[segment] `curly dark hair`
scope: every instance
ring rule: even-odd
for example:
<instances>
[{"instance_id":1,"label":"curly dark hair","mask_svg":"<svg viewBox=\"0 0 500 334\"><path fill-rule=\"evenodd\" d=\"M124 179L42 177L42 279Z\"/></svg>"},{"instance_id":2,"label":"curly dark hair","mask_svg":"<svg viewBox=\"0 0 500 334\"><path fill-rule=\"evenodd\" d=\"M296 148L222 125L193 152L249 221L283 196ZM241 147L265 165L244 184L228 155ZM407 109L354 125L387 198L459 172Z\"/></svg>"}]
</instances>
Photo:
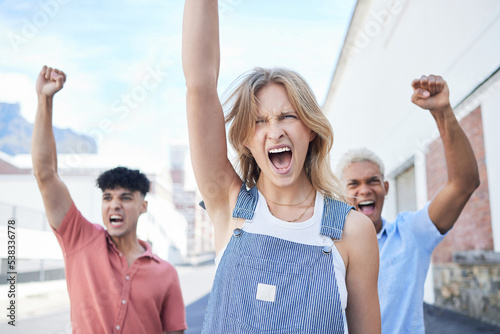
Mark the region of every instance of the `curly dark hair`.
<instances>
[{"instance_id":1,"label":"curly dark hair","mask_svg":"<svg viewBox=\"0 0 500 334\"><path fill-rule=\"evenodd\" d=\"M146 176L138 170L134 170L121 166L104 172L97 178L96 183L99 188L103 191L107 189L114 189L118 187L121 187L131 191L138 191L144 196L149 192L150 186L150 182Z\"/></svg>"}]
</instances>

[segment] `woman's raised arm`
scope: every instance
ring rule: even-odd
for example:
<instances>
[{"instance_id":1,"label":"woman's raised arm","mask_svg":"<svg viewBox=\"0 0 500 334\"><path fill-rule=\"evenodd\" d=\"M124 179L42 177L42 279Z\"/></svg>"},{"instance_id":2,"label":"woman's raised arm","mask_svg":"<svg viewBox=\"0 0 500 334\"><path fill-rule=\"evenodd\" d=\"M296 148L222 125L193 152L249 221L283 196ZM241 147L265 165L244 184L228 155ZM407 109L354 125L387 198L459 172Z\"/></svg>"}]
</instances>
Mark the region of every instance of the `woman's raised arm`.
<instances>
[{"instance_id":1,"label":"woman's raised arm","mask_svg":"<svg viewBox=\"0 0 500 334\"><path fill-rule=\"evenodd\" d=\"M218 2L214 0L186 0L184 12L182 41L182 55L183 67L187 88L187 110L190 148L192 163L197 183L210 215L214 224L218 225L218 221L230 221L230 200L239 189L241 182L227 156L227 149L224 116L220 101L217 92L217 84L220 62L218 10Z\"/></svg>"}]
</instances>

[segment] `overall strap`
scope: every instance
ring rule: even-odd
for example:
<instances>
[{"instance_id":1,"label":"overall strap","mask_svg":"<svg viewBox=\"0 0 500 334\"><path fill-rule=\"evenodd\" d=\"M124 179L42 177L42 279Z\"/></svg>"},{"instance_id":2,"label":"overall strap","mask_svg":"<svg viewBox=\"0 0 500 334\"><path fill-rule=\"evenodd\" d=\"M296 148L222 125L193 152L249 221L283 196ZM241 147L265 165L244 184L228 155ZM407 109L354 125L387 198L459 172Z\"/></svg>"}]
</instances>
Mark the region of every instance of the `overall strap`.
<instances>
[{"instance_id":1,"label":"overall strap","mask_svg":"<svg viewBox=\"0 0 500 334\"><path fill-rule=\"evenodd\" d=\"M242 218L248 220L252 220L254 215L258 200L258 191L256 186L248 190L246 188L246 184L243 182L239 193L235 207L232 214L233 218Z\"/></svg>"},{"instance_id":2,"label":"overall strap","mask_svg":"<svg viewBox=\"0 0 500 334\"><path fill-rule=\"evenodd\" d=\"M321 223L322 223L320 233L322 235L327 236L335 240L340 240L342 236L345 220L347 215L351 209L355 208L343 202L339 201L327 196L324 196L324 204L323 215Z\"/></svg>"}]
</instances>

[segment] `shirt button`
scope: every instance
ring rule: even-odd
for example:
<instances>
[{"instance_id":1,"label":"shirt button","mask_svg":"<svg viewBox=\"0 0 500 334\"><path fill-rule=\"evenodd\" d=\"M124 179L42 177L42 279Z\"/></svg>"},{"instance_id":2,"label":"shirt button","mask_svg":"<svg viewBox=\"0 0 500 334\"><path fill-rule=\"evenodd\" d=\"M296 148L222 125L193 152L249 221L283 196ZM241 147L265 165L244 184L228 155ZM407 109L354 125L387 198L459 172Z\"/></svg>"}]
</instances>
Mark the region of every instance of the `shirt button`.
<instances>
[{"instance_id":1,"label":"shirt button","mask_svg":"<svg viewBox=\"0 0 500 334\"><path fill-rule=\"evenodd\" d=\"M117 324L116 329L119 330L120 328L119 324L118 326Z\"/></svg>"},{"instance_id":2,"label":"shirt button","mask_svg":"<svg viewBox=\"0 0 500 334\"><path fill-rule=\"evenodd\" d=\"M122 255L120 252L119 254L120 258ZM118 325L118 327L119 327L119 326Z\"/></svg>"},{"instance_id":3,"label":"shirt button","mask_svg":"<svg viewBox=\"0 0 500 334\"><path fill-rule=\"evenodd\" d=\"M130 276L128 274L126 277L126 280L130 280Z\"/></svg>"},{"instance_id":4,"label":"shirt button","mask_svg":"<svg viewBox=\"0 0 500 334\"><path fill-rule=\"evenodd\" d=\"M126 302L126 300L122 300L122 304L125 304Z\"/></svg>"}]
</instances>

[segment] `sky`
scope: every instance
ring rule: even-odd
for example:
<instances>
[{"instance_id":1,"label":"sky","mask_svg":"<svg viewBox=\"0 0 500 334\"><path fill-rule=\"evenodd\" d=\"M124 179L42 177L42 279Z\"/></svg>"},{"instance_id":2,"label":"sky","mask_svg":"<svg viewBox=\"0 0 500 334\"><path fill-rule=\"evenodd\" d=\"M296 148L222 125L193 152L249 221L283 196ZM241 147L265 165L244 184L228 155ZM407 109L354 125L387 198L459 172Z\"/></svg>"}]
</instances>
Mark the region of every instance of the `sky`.
<instances>
[{"instance_id":1,"label":"sky","mask_svg":"<svg viewBox=\"0 0 500 334\"><path fill-rule=\"evenodd\" d=\"M68 77L64 88L55 96L53 120L54 125L91 136L97 142L99 154L119 161L124 156L146 156L165 161L169 144L187 144L187 125L185 113L185 86L181 61L181 35L183 0L102 1L40 0L34 1L7 0L0 3L0 102L20 103L22 116L33 123L37 104L35 89L36 78L43 64L64 70ZM355 4L354 0L267 1L259 0L220 0L219 5L220 16L221 62L219 85L220 95L241 74L256 66L266 67L281 66L291 68L302 74L310 84L320 104L324 101Z\"/></svg>"}]
</instances>

